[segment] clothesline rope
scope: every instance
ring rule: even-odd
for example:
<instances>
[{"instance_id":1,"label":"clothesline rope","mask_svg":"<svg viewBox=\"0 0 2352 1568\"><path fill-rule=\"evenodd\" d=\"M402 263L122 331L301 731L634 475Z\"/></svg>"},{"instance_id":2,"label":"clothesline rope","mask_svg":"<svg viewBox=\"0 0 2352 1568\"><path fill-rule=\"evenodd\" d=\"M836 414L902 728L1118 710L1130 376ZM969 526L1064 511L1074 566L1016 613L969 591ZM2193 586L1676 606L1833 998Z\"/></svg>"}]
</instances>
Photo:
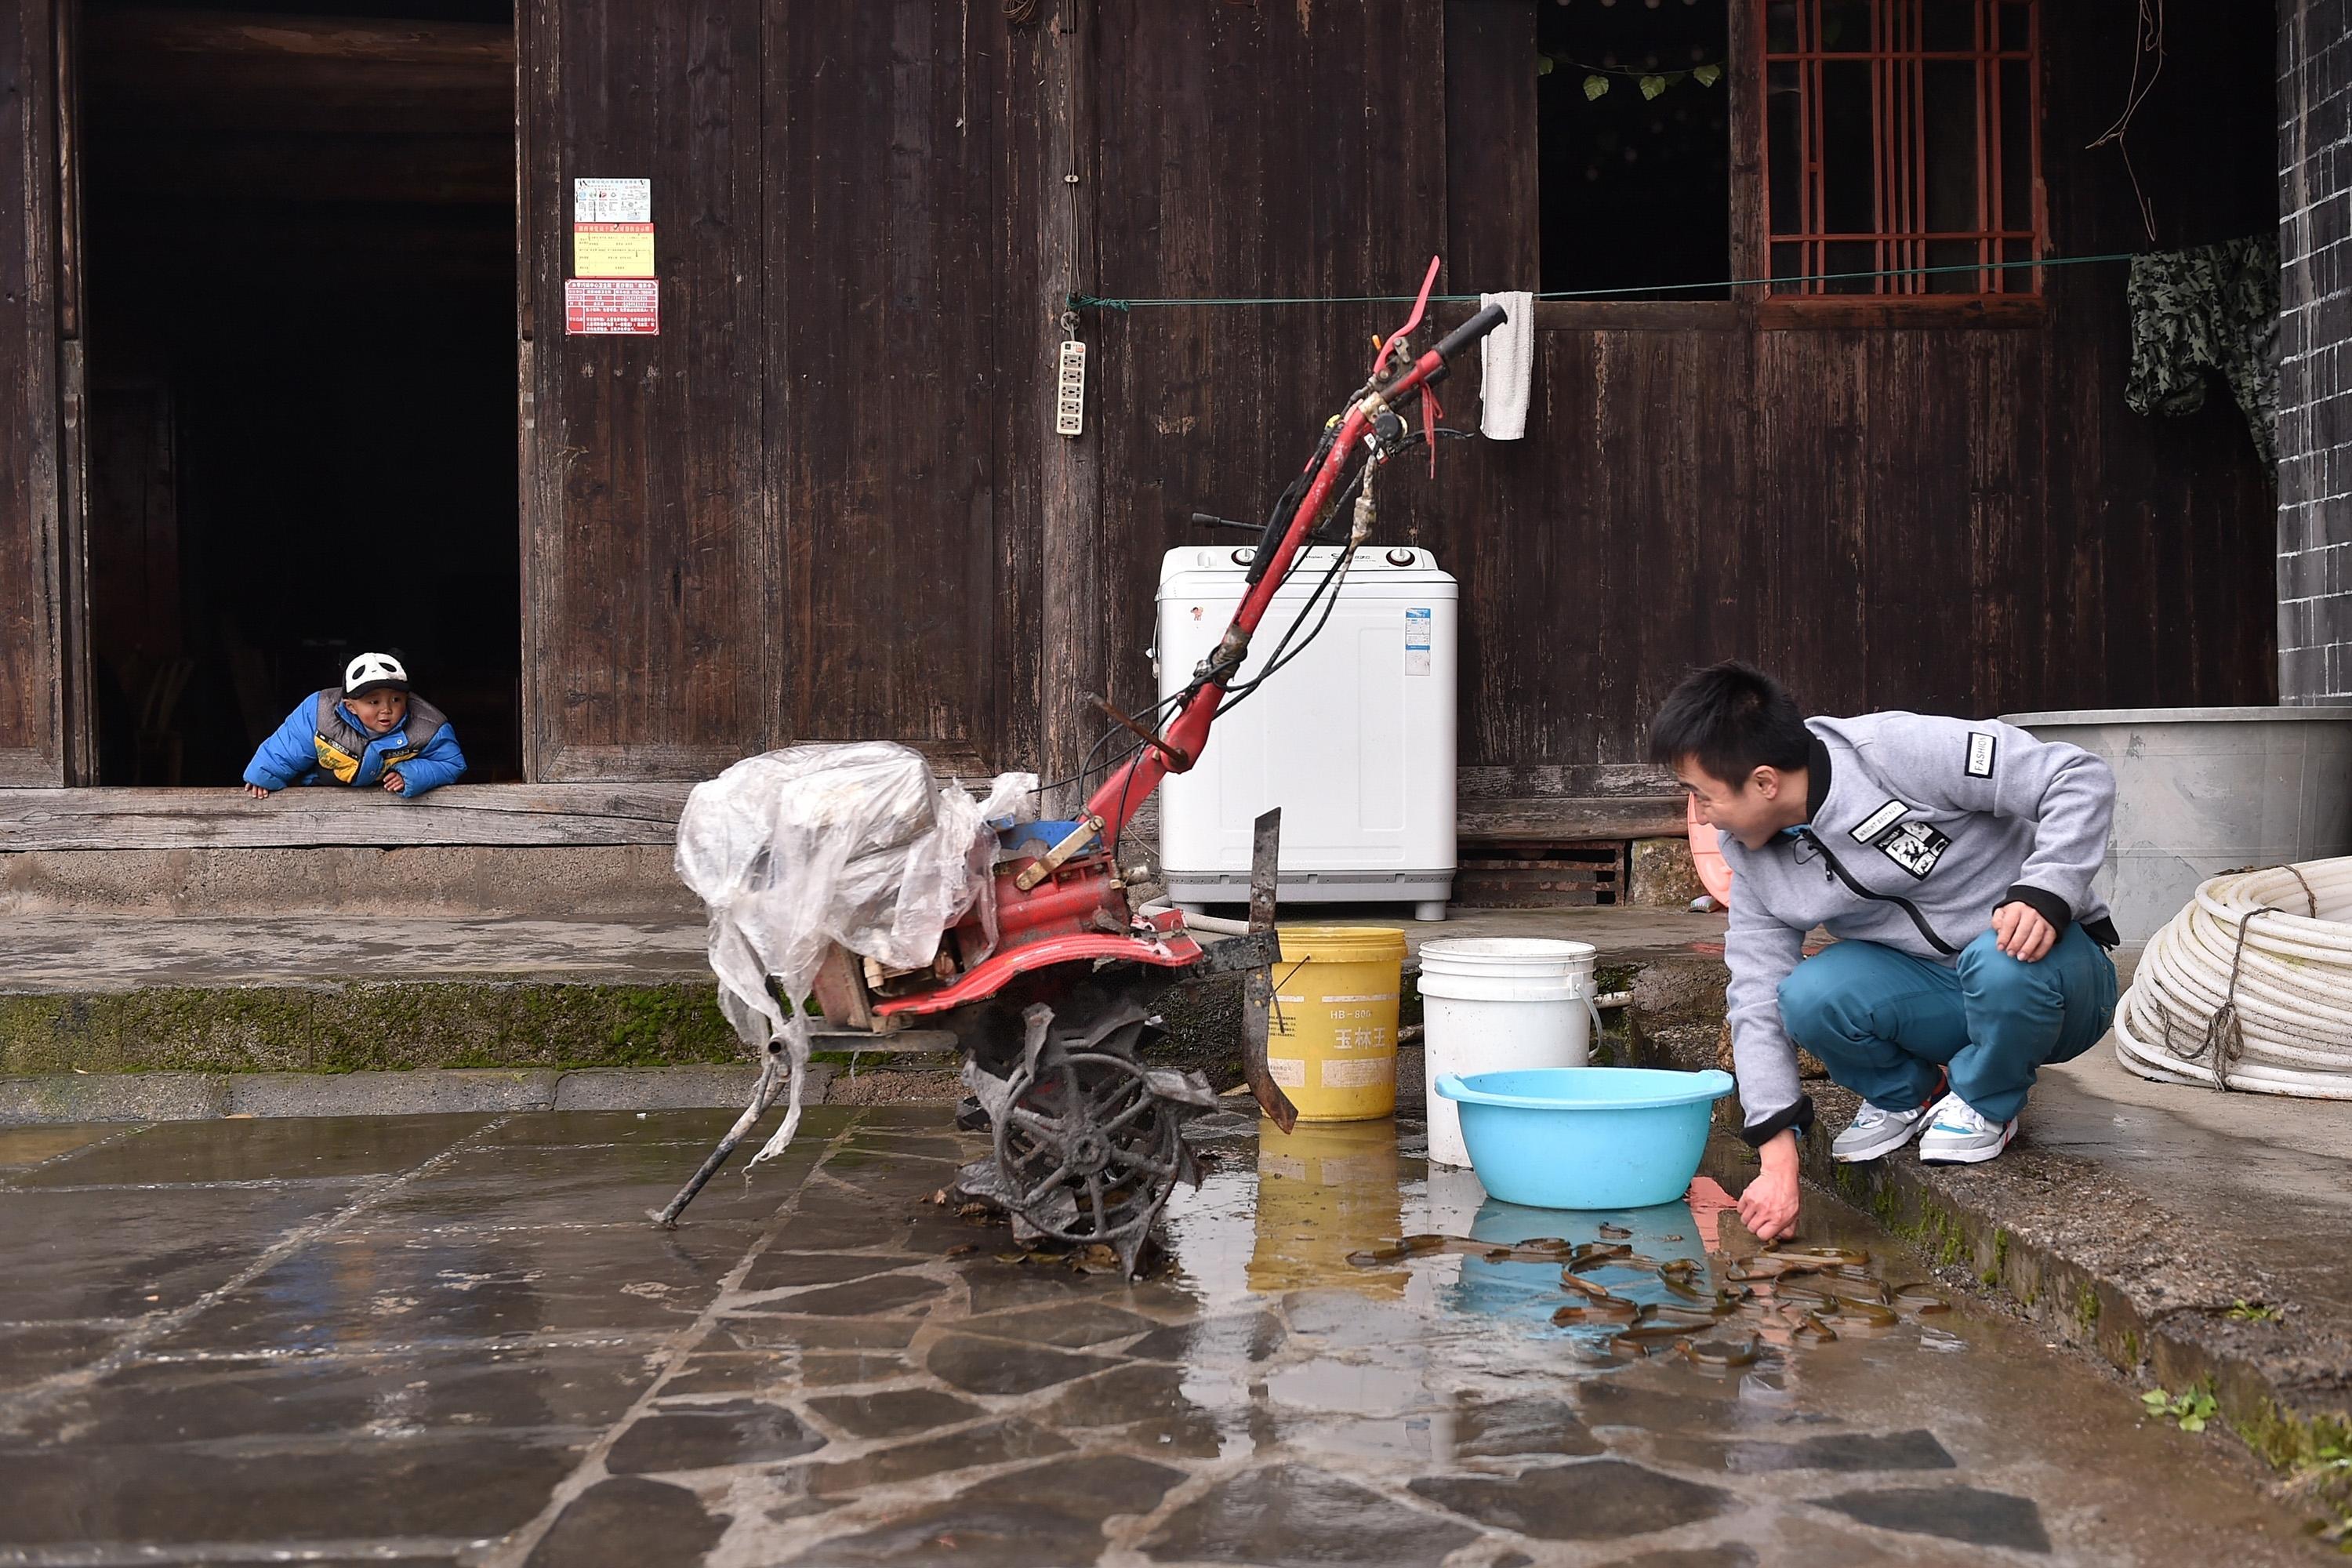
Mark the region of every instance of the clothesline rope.
<instances>
[{"instance_id":1,"label":"clothesline rope","mask_svg":"<svg viewBox=\"0 0 2352 1568\"><path fill-rule=\"evenodd\" d=\"M2050 257L2021 261L2001 261L1808 274L1786 277L1756 277L1648 287L1544 291L1534 294L1538 301L1621 298L1629 293L1685 292L1733 288L2063 267L2132 261L2141 253L2119 252L2072 257ZM1139 308L1233 307L1412 303L1412 296L1127 298L1071 294L1067 305L1072 310L1107 309L1125 311ZM1481 297L1476 293L1433 294L1432 302L1475 303ZM1840 296L1840 298L1901 299L1962 298L1966 296Z\"/></svg>"}]
</instances>

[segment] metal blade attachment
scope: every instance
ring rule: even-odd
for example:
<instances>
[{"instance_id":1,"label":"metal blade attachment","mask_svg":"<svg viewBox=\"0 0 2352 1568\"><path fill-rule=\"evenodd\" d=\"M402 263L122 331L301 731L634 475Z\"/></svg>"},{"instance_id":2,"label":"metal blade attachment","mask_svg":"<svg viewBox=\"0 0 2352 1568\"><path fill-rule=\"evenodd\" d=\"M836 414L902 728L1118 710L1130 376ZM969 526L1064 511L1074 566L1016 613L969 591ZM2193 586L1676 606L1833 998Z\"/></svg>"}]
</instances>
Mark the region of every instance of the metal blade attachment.
<instances>
[{"instance_id":1,"label":"metal blade attachment","mask_svg":"<svg viewBox=\"0 0 2352 1568\"><path fill-rule=\"evenodd\" d=\"M1243 1006L1244 1076L1260 1108L1286 1134L1296 1126L1297 1110L1271 1075L1268 1058L1274 990L1270 963L1251 969L1244 974ZM1277 807L1259 816L1255 823L1248 928L1255 937L1275 932L1276 925L1281 810Z\"/></svg>"}]
</instances>

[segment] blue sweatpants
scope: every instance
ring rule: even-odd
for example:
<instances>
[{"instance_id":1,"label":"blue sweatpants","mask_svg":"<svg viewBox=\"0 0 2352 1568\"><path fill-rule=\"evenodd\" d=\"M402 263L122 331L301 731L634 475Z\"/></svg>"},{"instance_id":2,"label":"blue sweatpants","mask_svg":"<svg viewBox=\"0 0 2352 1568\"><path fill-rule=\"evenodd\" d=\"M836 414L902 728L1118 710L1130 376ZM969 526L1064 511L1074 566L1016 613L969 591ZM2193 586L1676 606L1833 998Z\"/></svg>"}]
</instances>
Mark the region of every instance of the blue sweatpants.
<instances>
[{"instance_id":1,"label":"blue sweatpants","mask_svg":"<svg viewBox=\"0 0 2352 1568\"><path fill-rule=\"evenodd\" d=\"M1792 1039L1821 1059L1835 1081L1885 1109L1906 1110L1926 1103L1944 1072L1953 1091L1986 1119L2000 1123L2018 1114L2042 1063L2069 1060L2089 1049L2110 1027L2117 998L2117 973L2105 950L2072 924L2049 952L2031 964L2001 952L1990 930L1971 942L1949 967L1866 941L1840 941L1802 963L1780 984L1778 994L1784 1026Z\"/></svg>"}]
</instances>

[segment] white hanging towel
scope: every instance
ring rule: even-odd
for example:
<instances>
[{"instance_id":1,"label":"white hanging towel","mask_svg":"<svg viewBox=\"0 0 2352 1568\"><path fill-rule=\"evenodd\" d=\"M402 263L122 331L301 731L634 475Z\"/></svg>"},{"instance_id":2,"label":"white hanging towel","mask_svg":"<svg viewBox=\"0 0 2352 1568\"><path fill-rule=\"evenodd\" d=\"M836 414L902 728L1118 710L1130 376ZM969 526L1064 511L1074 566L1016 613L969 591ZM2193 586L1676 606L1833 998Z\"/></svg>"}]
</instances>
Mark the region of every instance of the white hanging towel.
<instances>
[{"instance_id":1,"label":"white hanging towel","mask_svg":"<svg viewBox=\"0 0 2352 1568\"><path fill-rule=\"evenodd\" d=\"M1481 294L1480 308L1499 303L1507 310L1506 321L1482 341L1481 433L1491 440L1517 440L1524 437L1532 386L1534 349L1534 296L1528 291Z\"/></svg>"}]
</instances>

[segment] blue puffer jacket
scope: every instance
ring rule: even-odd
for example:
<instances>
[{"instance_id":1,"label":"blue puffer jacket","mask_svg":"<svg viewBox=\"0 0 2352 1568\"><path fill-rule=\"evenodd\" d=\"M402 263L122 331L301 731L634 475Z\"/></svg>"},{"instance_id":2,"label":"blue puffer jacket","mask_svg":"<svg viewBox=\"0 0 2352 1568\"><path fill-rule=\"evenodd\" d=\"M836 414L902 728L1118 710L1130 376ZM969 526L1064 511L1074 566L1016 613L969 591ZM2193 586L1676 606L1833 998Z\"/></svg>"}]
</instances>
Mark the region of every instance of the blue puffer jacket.
<instances>
[{"instance_id":1,"label":"blue puffer jacket","mask_svg":"<svg viewBox=\"0 0 2352 1568\"><path fill-rule=\"evenodd\" d=\"M390 733L369 740L356 759L338 749L321 727L322 699L335 696L335 689L307 696L257 751L243 775L245 783L275 791L297 784L348 783L355 787L379 787L387 768L401 774L406 788L397 798L411 800L460 777L467 766L451 725L436 710L412 695L407 722ZM364 736L365 729L339 700L328 706L333 720Z\"/></svg>"}]
</instances>

